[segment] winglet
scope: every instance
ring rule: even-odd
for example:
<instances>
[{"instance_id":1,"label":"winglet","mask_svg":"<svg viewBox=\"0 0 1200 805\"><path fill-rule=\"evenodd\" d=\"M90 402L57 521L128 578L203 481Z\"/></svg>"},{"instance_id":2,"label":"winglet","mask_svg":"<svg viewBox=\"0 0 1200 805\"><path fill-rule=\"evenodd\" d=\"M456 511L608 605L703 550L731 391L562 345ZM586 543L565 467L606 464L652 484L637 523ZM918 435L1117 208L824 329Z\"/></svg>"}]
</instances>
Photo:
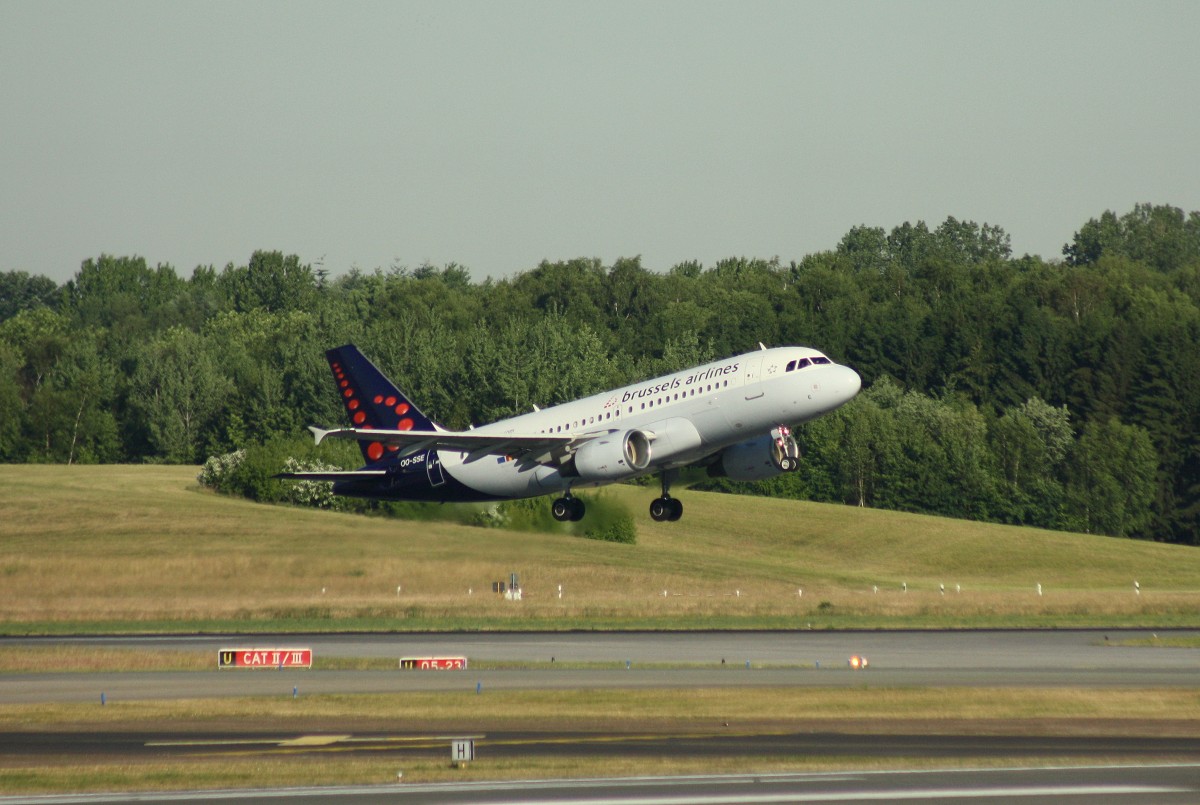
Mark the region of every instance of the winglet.
<instances>
[{"instance_id":1,"label":"winglet","mask_svg":"<svg viewBox=\"0 0 1200 805\"><path fill-rule=\"evenodd\" d=\"M308 427L314 436L316 445L320 445L324 439L331 431L314 425Z\"/></svg>"}]
</instances>

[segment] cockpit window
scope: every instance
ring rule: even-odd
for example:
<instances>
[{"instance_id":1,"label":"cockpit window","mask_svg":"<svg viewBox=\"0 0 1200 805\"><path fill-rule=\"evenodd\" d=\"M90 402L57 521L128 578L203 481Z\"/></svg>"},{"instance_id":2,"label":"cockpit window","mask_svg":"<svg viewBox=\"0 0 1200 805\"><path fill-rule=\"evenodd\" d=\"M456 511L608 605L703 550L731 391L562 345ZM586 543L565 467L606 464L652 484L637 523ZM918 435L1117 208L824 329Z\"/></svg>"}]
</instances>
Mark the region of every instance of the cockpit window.
<instances>
[{"instance_id":1,"label":"cockpit window","mask_svg":"<svg viewBox=\"0 0 1200 805\"><path fill-rule=\"evenodd\" d=\"M830 365L834 363L827 357L819 355L809 358L804 358L792 360L787 363L785 367L785 372L790 372L800 370L813 365Z\"/></svg>"},{"instance_id":2,"label":"cockpit window","mask_svg":"<svg viewBox=\"0 0 1200 805\"><path fill-rule=\"evenodd\" d=\"M788 372L805 368L813 363L818 362L818 358L811 361L807 358L803 358L798 360L790 361L786 366L784 370ZM829 362L826 358L824 362Z\"/></svg>"}]
</instances>

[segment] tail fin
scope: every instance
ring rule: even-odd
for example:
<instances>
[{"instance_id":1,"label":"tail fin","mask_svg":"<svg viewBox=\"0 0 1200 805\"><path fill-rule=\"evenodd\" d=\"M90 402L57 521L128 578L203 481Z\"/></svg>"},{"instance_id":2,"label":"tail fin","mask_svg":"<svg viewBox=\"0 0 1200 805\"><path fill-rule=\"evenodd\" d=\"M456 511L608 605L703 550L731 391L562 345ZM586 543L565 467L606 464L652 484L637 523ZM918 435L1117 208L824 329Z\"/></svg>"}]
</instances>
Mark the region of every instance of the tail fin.
<instances>
[{"instance_id":1,"label":"tail fin","mask_svg":"<svg viewBox=\"0 0 1200 805\"><path fill-rule=\"evenodd\" d=\"M441 429L426 416L353 344L327 350L326 355L344 406L353 425L363 429L432 431ZM367 463L378 461L386 453L381 442L359 441L359 447Z\"/></svg>"}]
</instances>

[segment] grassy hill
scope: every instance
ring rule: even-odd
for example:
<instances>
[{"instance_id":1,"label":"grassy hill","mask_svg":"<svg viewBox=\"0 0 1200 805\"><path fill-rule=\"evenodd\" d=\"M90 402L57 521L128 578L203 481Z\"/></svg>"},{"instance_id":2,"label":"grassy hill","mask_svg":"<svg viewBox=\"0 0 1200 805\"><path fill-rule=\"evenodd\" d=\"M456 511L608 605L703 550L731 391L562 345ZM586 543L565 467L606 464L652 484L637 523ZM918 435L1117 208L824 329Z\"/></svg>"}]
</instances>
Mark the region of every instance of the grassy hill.
<instances>
[{"instance_id":1,"label":"grassy hill","mask_svg":"<svg viewBox=\"0 0 1200 805\"><path fill-rule=\"evenodd\" d=\"M409 522L262 505L201 490L193 466L48 466L0 465L0 630L8 634L57 631L242 630L704 628L850 628L855 627L1200 625L1200 553L1190 548L828 505L681 491L687 513L679 523L654 523L645 513L652 489L617 486L598 492L628 507L638 523L638 545L600 543L563 534L527 533L432 522ZM519 573L525 600L507 602L490 590L512 572Z\"/></svg>"}]
</instances>

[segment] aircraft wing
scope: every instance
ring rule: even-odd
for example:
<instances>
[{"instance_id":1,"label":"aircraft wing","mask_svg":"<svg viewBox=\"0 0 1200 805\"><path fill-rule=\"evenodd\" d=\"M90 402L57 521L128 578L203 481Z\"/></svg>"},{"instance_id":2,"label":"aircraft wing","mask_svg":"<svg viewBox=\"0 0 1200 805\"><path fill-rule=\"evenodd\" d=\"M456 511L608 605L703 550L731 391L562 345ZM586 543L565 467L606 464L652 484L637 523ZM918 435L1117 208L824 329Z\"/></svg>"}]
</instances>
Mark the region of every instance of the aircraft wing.
<instances>
[{"instance_id":1,"label":"aircraft wing","mask_svg":"<svg viewBox=\"0 0 1200 805\"><path fill-rule=\"evenodd\" d=\"M430 448L466 452L466 464L490 455L511 457L536 463L558 464L580 444L601 434L596 432L575 435L482 433L471 431L426 431L349 428L326 430L313 425L309 427L319 445L325 438L336 438L360 441L372 441L398 446L403 454L409 454Z\"/></svg>"}]
</instances>

